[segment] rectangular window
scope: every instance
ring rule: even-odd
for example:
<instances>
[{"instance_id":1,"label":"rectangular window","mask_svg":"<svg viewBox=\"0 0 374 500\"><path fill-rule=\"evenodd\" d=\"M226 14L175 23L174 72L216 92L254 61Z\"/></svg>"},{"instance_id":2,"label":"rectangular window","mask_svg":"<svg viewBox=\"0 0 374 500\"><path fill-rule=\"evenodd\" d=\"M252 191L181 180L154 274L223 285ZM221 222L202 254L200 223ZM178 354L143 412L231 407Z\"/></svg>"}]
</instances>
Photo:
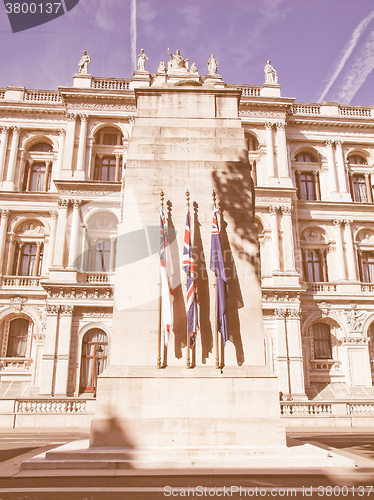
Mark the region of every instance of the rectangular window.
<instances>
[{"instance_id":1,"label":"rectangular window","mask_svg":"<svg viewBox=\"0 0 374 500\"><path fill-rule=\"evenodd\" d=\"M329 325L322 323L317 323L312 326L313 335L314 353L315 359L331 359L332 355L331 334Z\"/></svg>"},{"instance_id":2,"label":"rectangular window","mask_svg":"<svg viewBox=\"0 0 374 500\"><path fill-rule=\"evenodd\" d=\"M356 174L352 176L354 201L358 202L367 203L368 201L366 186L365 177L364 175Z\"/></svg>"},{"instance_id":3,"label":"rectangular window","mask_svg":"<svg viewBox=\"0 0 374 500\"><path fill-rule=\"evenodd\" d=\"M304 260L305 258L304 267L306 276L305 277L307 282L323 282L324 280L323 266L325 266L324 257L321 251L315 250L308 250L304 252Z\"/></svg>"},{"instance_id":4,"label":"rectangular window","mask_svg":"<svg viewBox=\"0 0 374 500\"><path fill-rule=\"evenodd\" d=\"M110 257L111 247L110 240L99 240L96 242L95 257L95 271L100 272L109 272L110 262Z\"/></svg>"},{"instance_id":5,"label":"rectangular window","mask_svg":"<svg viewBox=\"0 0 374 500\"><path fill-rule=\"evenodd\" d=\"M103 136L103 145L117 145L117 134L110 134L104 133Z\"/></svg>"},{"instance_id":6,"label":"rectangular window","mask_svg":"<svg viewBox=\"0 0 374 500\"><path fill-rule=\"evenodd\" d=\"M301 192L301 199L304 200L316 200L316 191L315 187L314 176L312 173L308 172L301 172L300 176Z\"/></svg>"},{"instance_id":7,"label":"rectangular window","mask_svg":"<svg viewBox=\"0 0 374 500\"><path fill-rule=\"evenodd\" d=\"M374 283L374 253L372 252L363 252L362 255L361 261L362 263L363 281L369 283Z\"/></svg>"},{"instance_id":8,"label":"rectangular window","mask_svg":"<svg viewBox=\"0 0 374 500\"><path fill-rule=\"evenodd\" d=\"M9 334L8 339L6 357L26 357L26 352L28 335L29 323L27 320L20 318L11 321L9 327Z\"/></svg>"}]
</instances>

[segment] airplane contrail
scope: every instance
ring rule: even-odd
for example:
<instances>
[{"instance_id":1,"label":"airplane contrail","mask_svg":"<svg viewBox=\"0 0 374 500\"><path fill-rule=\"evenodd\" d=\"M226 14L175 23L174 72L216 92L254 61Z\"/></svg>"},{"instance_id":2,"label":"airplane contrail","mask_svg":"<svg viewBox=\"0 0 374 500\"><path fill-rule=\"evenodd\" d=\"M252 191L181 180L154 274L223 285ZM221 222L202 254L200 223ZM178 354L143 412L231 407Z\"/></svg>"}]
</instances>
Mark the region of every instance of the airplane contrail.
<instances>
[{"instance_id":1,"label":"airplane contrail","mask_svg":"<svg viewBox=\"0 0 374 500\"><path fill-rule=\"evenodd\" d=\"M137 41L136 24L136 0L132 0L131 5L131 25L130 29L131 41L131 56L133 69L136 70L137 66L137 60L136 45Z\"/></svg>"},{"instance_id":2,"label":"airplane contrail","mask_svg":"<svg viewBox=\"0 0 374 500\"><path fill-rule=\"evenodd\" d=\"M342 54L334 72L318 100L318 103L322 101L334 83L342 70L345 64L355 48L358 42L361 35L365 30L370 22L374 17L374 9L366 18L362 20L352 33L350 38Z\"/></svg>"}]
</instances>

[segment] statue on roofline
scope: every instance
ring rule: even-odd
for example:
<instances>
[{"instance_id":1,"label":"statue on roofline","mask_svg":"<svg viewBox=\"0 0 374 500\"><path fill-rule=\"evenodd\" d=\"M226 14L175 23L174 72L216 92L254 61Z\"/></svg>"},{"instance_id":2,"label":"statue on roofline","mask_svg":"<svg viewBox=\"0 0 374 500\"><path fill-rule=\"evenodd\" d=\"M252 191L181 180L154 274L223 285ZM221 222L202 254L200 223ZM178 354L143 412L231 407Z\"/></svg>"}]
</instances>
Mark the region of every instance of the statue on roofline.
<instances>
[{"instance_id":1,"label":"statue on roofline","mask_svg":"<svg viewBox=\"0 0 374 500\"><path fill-rule=\"evenodd\" d=\"M267 63L264 68L265 78L265 84L278 84L278 81L277 72L271 64L271 60L268 60Z\"/></svg>"},{"instance_id":2,"label":"statue on roofline","mask_svg":"<svg viewBox=\"0 0 374 500\"><path fill-rule=\"evenodd\" d=\"M140 71L145 71L145 64L147 60L148 62L148 58L146 55L143 48L141 51L139 55L138 53L137 70Z\"/></svg>"},{"instance_id":3,"label":"statue on roofline","mask_svg":"<svg viewBox=\"0 0 374 500\"><path fill-rule=\"evenodd\" d=\"M89 64L91 60L90 57L84 49L83 54L78 64L79 68L79 73L82 74L88 74L88 64Z\"/></svg>"},{"instance_id":4,"label":"statue on roofline","mask_svg":"<svg viewBox=\"0 0 374 500\"><path fill-rule=\"evenodd\" d=\"M181 50L177 49L175 54L171 54L169 47L168 49L168 53L171 59L168 63L168 70L173 69L184 69L189 70L189 59L185 59L180 55L180 51Z\"/></svg>"},{"instance_id":5,"label":"statue on roofline","mask_svg":"<svg viewBox=\"0 0 374 500\"><path fill-rule=\"evenodd\" d=\"M214 75L217 74L218 64L217 60L214 58L214 54L213 53L207 62L208 70L210 75Z\"/></svg>"}]
</instances>

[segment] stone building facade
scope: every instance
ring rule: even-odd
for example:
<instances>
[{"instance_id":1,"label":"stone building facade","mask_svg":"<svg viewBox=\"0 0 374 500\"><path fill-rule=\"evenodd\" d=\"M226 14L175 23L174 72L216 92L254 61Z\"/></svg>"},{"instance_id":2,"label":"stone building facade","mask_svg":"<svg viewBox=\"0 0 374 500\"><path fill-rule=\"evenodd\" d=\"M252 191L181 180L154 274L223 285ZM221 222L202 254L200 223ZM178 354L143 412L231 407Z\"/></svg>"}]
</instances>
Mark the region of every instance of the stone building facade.
<instances>
[{"instance_id":1,"label":"stone building facade","mask_svg":"<svg viewBox=\"0 0 374 500\"><path fill-rule=\"evenodd\" d=\"M72 88L60 87L58 91L28 90L22 87L0 88L0 280L0 397L9 400L60 398L89 398L95 395L97 375L110 363L117 225L121 220L128 144L137 115L136 89L175 84L177 80L163 71L153 75L142 69L130 79L93 77L89 74L75 74ZM255 216L258 228L259 260L268 361L279 378L279 391L297 400L342 398L371 398L374 355L374 217L371 173L374 163L374 107L344 106L330 101L320 104L296 103L294 99L282 97L279 84L247 85L226 84L213 72L202 78L195 72L190 85L241 91L239 114L245 135L255 195ZM163 186L160 178L153 188L159 192Z\"/></svg>"}]
</instances>

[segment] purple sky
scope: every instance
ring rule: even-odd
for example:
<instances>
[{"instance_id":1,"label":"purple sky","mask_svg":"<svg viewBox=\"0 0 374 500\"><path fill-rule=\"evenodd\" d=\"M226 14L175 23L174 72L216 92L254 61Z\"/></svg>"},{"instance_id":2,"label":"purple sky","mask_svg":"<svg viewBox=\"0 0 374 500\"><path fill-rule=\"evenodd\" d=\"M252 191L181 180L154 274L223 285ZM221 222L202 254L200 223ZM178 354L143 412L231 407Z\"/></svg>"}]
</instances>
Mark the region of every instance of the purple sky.
<instances>
[{"instance_id":1,"label":"purple sky","mask_svg":"<svg viewBox=\"0 0 374 500\"><path fill-rule=\"evenodd\" d=\"M145 68L154 73L161 60L168 61L167 48L174 52L179 47L183 56L196 63L201 76L207 73L206 62L213 51L219 64L219 72L227 83L262 84L264 80L263 66L269 58L278 72L283 96L295 97L297 102L317 102L321 100L336 100L343 104L373 105L374 98L374 0L144 0L80 0L79 4L67 14L47 24L19 33L12 34L3 2L0 3L0 86L21 85L31 89L55 89L59 86L70 86L83 49L87 49L92 61L88 68L94 76L131 78L132 74L131 49L131 2L136 1L136 42L137 54L143 47L149 59Z\"/></svg>"}]
</instances>

